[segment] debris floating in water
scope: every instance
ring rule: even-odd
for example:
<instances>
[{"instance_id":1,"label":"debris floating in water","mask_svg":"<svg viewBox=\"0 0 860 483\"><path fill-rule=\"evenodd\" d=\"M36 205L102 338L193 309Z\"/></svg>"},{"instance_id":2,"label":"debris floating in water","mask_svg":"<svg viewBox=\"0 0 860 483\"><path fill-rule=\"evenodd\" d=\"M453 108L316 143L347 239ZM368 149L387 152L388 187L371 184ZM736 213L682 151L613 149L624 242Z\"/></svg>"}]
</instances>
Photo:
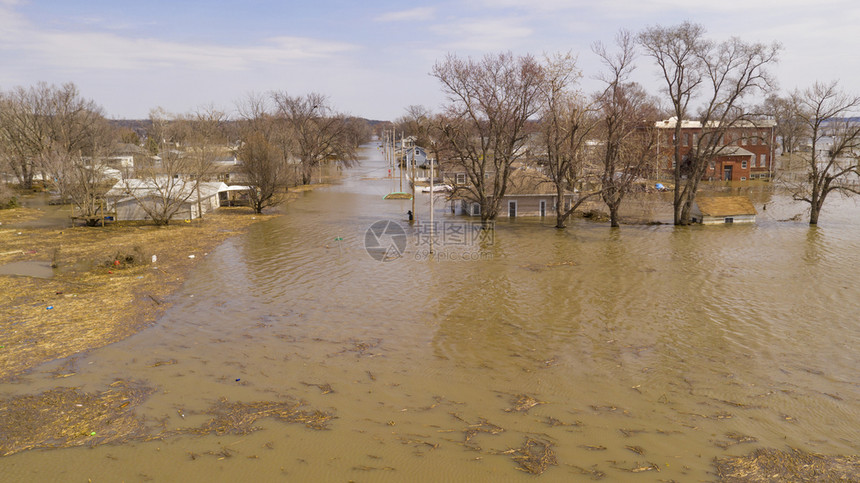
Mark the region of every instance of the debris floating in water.
<instances>
[{"instance_id":1,"label":"debris floating in water","mask_svg":"<svg viewBox=\"0 0 860 483\"><path fill-rule=\"evenodd\" d=\"M522 447L509 450L503 453L511 454L513 460L519 464L521 470L535 475L539 475L546 471L549 466L557 466L558 462L556 457L549 442L535 439L527 437Z\"/></svg>"},{"instance_id":2,"label":"debris floating in water","mask_svg":"<svg viewBox=\"0 0 860 483\"><path fill-rule=\"evenodd\" d=\"M834 456L807 452L796 449L787 451L765 448L760 448L745 456L714 459L714 464L719 481L731 482L754 481L857 481L860 476L860 456L854 455L847 456L839 455Z\"/></svg>"},{"instance_id":3,"label":"debris floating in water","mask_svg":"<svg viewBox=\"0 0 860 483\"><path fill-rule=\"evenodd\" d=\"M515 400L513 402L513 406L504 410L507 412L526 412L535 406L547 403L543 401L539 401L533 397L528 395L520 394L515 396Z\"/></svg>"}]
</instances>

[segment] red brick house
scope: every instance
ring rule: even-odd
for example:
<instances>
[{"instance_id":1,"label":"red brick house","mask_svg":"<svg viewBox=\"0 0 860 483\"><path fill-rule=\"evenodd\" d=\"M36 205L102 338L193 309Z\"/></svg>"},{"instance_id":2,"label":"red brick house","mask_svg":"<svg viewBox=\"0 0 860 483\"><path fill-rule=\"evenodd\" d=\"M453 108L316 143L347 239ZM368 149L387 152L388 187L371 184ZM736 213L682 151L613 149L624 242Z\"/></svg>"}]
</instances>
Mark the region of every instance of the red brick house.
<instances>
[{"instance_id":1,"label":"red brick house","mask_svg":"<svg viewBox=\"0 0 860 483\"><path fill-rule=\"evenodd\" d=\"M741 121L725 131L722 136L720 149L703 176L703 180L745 181L752 179L767 179L772 178L775 141L775 121L769 120ZM658 137L656 146L659 169L665 173L671 173L674 168L674 139L676 118L656 122ZM682 121L681 130L680 149L682 157L698 144L702 133L712 129L704 129L699 121Z\"/></svg>"}]
</instances>

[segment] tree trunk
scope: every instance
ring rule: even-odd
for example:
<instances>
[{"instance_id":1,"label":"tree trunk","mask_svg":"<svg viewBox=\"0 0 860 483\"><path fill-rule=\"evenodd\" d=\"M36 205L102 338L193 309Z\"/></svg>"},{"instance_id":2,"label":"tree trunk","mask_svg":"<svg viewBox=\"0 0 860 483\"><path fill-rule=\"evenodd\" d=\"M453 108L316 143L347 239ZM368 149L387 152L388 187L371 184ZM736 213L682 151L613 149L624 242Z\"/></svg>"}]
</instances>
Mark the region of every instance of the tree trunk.
<instances>
[{"instance_id":1,"label":"tree trunk","mask_svg":"<svg viewBox=\"0 0 860 483\"><path fill-rule=\"evenodd\" d=\"M823 205L826 192L825 190L820 188L817 181L813 184L810 206L810 218L809 225L817 225L821 209Z\"/></svg>"},{"instance_id":2,"label":"tree trunk","mask_svg":"<svg viewBox=\"0 0 860 483\"><path fill-rule=\"evenodd\" d=\"M674 216L673 220L675 225L684 225L682 216L684 199L682 195L681 180L681 173L682 159L680 154L682 113L680 109L676 106L676 120L673 143L674 143L674 155L675 165L673 171L673 180L675 184L674 189L674 198L673 202Z\"/></svg>"},{"instance_id":3,"label":"tree trunk","mask_svg":"<svg viewBox=\"0 0 860 483\"><path fill-rule=\"evenodd\" d=\"M494 228L493 227L493 220L489 218L485 218L482 214L481 221L481 226L482 230L486 230Z\"/></svg>"},{"instance_id":4,"label":"tree trunk","mask_svg":"<svg viewBox=\"0 0 860 483\"><path fill-rule=\"evenodd\" d=\"M690 225L692 216L692 208L693 200L689 194L688 194L681 207L680 217L676 223L676 225Z\"/></svg>"},{"instance_id":5,"label":"tree trunk","mask_svg":"<svg viewBox=\"0 0 860 483\"><path fill-rule=\"evenodd\" d=\"M613 228L618 228L619 226L618 216L619 204L617 203L613 203L611 204L607 204L610 212L610 226Z\"/></svg>"},{"instance_id":6,"label":"tree trunk","mask_svg":"<svg viewBox=\"0 0 860 483\"><path fill-rule=\"evenodd\" d=\"M809 224L812 225L817 225L819 217L820 211L820 207L815 205L811 205L810 215L810 219Z\"/></svg>"},{"instance_id":7,"label":"tree trunk","mask_svg":"<svg viewBox=\"0 0 860 483\"><path fill-rule=\"evenodd\" d=\"M566 228L566 220L568 215L566 212L564 204L564 191L560 184L557 184L556 209L556 223L555 227L561 229Z\"/></svg>"},{"instance_id":8,"label":"tree trunk","mask_svg":"<svg viewBox=\"0 0 860 483\"><path fill-rule=\"evenodd\" d=\"M682 225L681 220L682 204L676 194L676 197L673 204L673 219L675 225Z\"/></svg>"}]
</instances>

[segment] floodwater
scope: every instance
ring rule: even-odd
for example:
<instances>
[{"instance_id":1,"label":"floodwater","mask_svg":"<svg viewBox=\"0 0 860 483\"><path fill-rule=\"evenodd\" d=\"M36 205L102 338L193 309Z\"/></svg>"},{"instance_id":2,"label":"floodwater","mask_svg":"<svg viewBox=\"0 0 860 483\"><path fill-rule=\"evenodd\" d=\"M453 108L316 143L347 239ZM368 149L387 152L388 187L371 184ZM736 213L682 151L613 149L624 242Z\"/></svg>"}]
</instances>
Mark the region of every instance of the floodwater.
<instances>
[{"instance_id":1,"label":"floodwater","mask_svg":"<svg viewBox=\"0 0 860 483\"><path fill-rule=\"evenodd\" d=\"M51 278L55 274L50 262L40 261L18 261L0 265L0 275L25 276L40 278Z\"/></svg>"},{"instance_id":2,"label":"floodwater","mask_svg":"<svg viewBox=\"0 0 860 483\"><path fill-rule=\"evenodd\" d=\"M411 201L384 201L381 196L400 187L380 178L386 171L375 148L368 148L362 167L344 172L342 184L306 193L282 209L286 215L254 226L247 235L231 239L205 258L175 298L175 305L152 327L117 344L44 366L0 389L0 395L33 394L61 385L102 392L116 378L144 381L157 389L137 411L158 430L199 426L209 418L203 412L217 401L277 401L290 396L336 416L326 431L264 418L256 423L260 430L247 435L169 436L165 440L69 449L28 451L0 459L4 481L22 481L278 481L590 481L603 475L606 481L712 481L712 459L745 454L758 447L791 448L826 454L857 454L860 449L859 327L860 210L850 201L833 199L817 229L788 219L804 207L769 196L757 224L713 227L627 226L612 231L607 224L577 221L564 231L552 229L553 220L498 221L492 240L480 237L439 202L436 256L429 257L426 230L404 222ZM550 444L558 462L539 477L520 471L510 452L530 439ZM402 223L404 232L384 232L382 245L408 241L402 257L388 250L389 261L379 261L367 253L368 230L379 220ZM416 208L420 224L428 214L427 195L420 195ZM51 376L60 367L77 373L62 380Z\"/></svg>"}]
</instances>

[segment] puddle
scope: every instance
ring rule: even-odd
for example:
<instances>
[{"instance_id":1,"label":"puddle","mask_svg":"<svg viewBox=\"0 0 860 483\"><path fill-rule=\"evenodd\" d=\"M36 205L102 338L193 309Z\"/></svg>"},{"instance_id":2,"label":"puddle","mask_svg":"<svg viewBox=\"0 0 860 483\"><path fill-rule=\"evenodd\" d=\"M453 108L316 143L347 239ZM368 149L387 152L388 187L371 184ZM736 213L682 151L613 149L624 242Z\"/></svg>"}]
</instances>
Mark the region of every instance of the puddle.
<instances>
[{"instance_id":1,"label":"puddle","mask_svg":"<svg viewBox=\"0 0 860 483\"><path fill-rule=\"evenodd\" d=\"M0 265L0 275L26 276L40 278L51 278L54 274L54 270L50 267L50 262L44 261L21 261L9 263L4 265Z\"/></svg>"}]
</instances>

